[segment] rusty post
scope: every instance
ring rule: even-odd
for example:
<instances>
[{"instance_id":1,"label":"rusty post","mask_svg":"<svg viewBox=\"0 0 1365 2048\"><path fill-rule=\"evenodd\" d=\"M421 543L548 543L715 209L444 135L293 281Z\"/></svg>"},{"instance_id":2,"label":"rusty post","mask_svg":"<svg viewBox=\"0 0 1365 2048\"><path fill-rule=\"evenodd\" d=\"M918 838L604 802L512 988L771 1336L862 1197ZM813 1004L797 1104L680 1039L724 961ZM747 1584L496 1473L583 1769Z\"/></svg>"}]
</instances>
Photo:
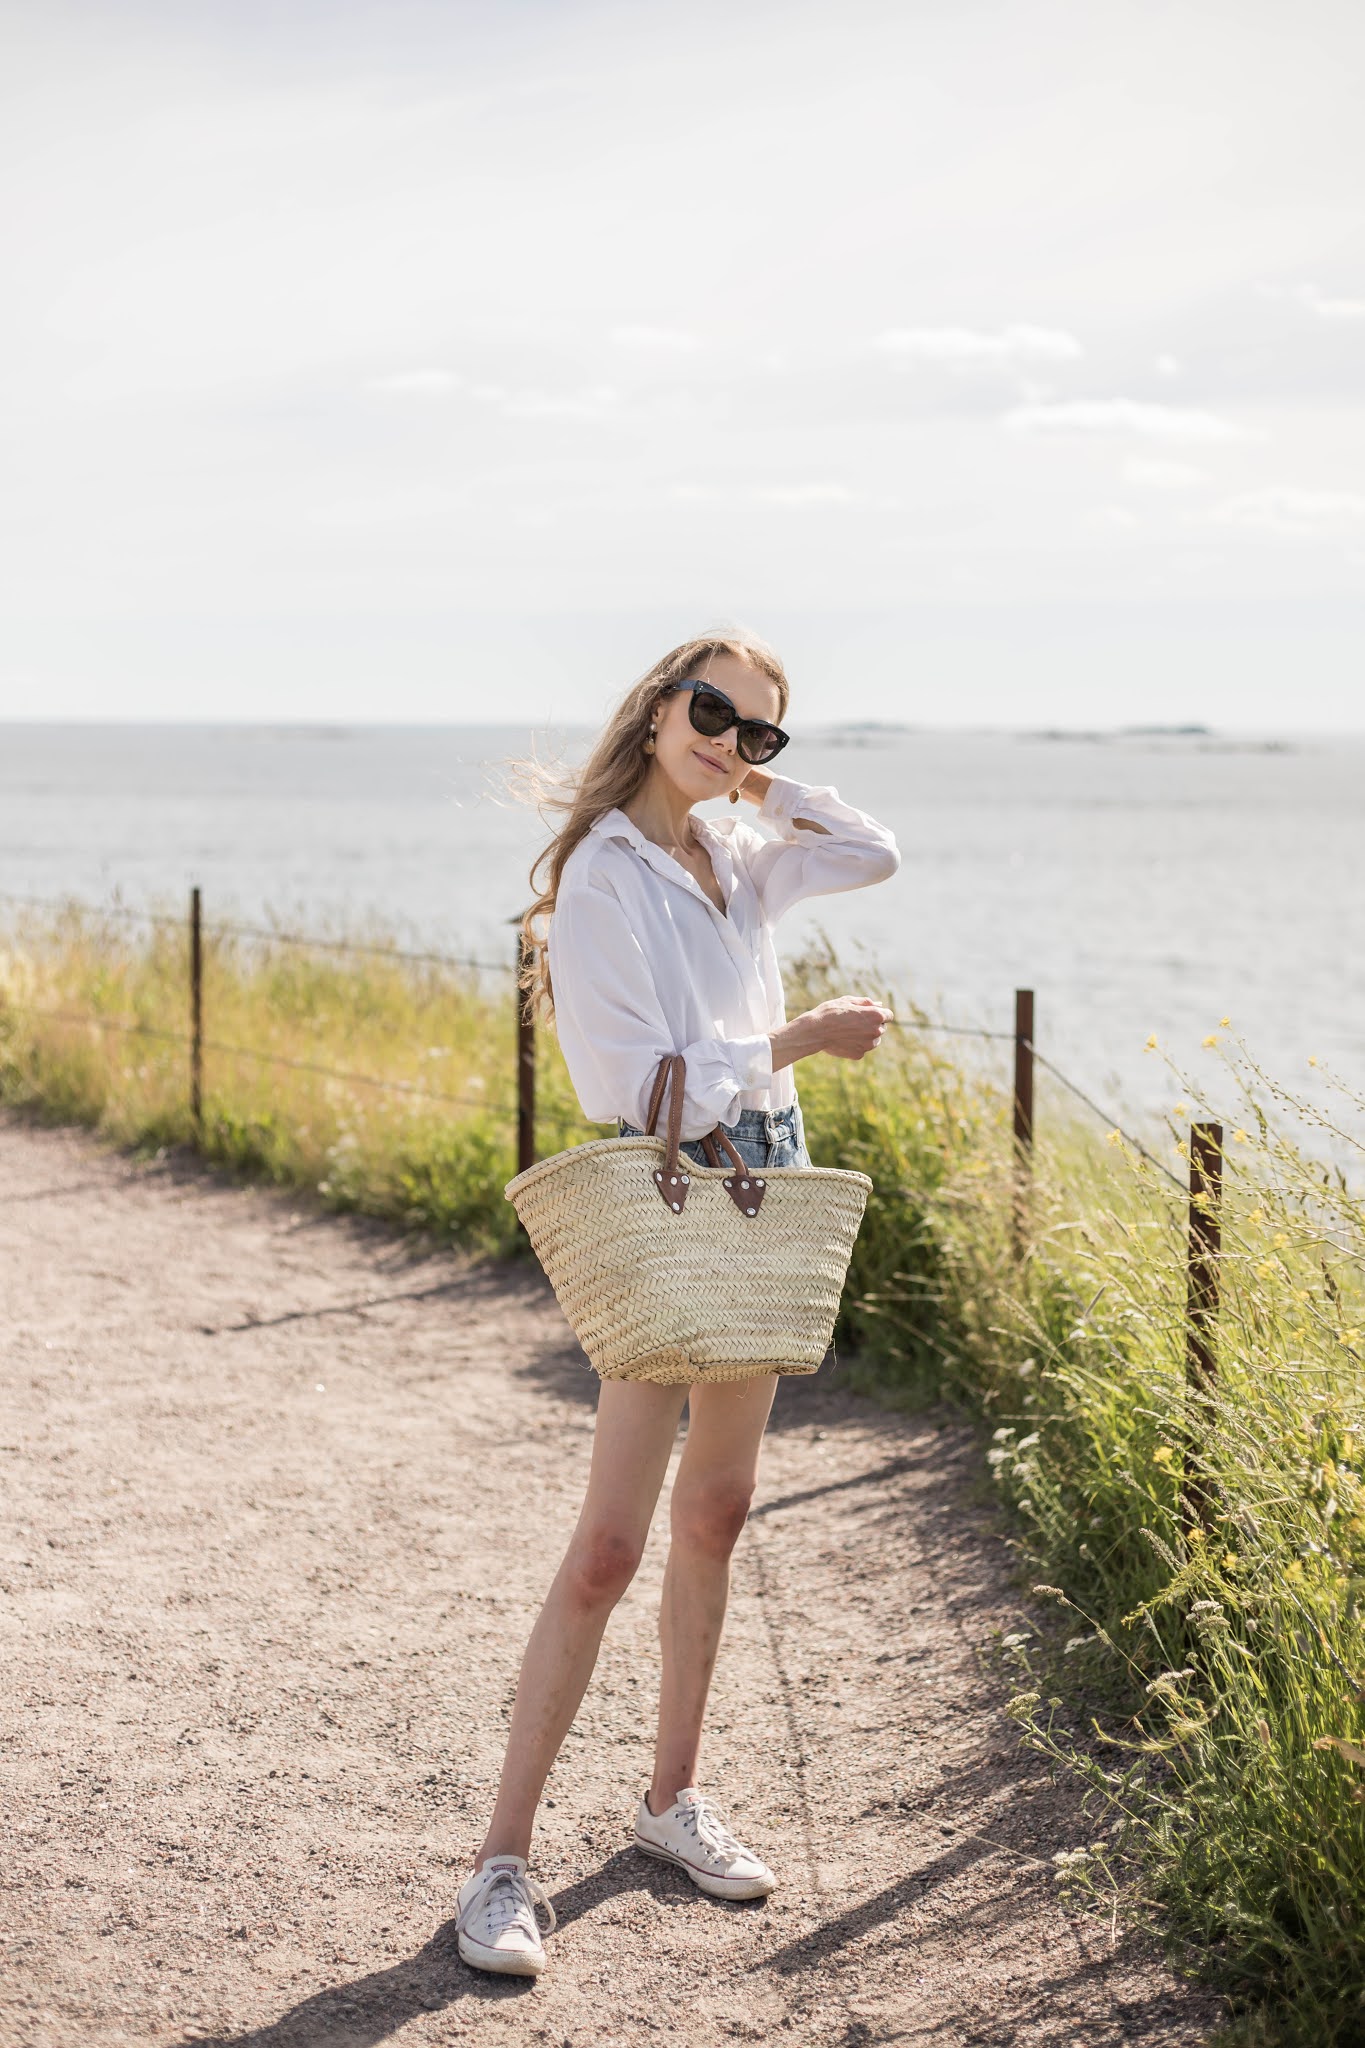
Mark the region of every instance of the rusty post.
<instances>
[{"instance_id":1,"label":"rusty post","mask_svg":"<svg viewBox=\"0 0 1365 2048\"><path fill-rule=\"evenodd\" d=\"M1015 990L1013 1117L1013 1155L1014 1181L1012 1211L1012 1237L1015 1257L1022 1256L1028 1233L1029 1192L1031 1184L1034 1117L1034 991Z\"/></svg>"},{"instance_id":2,"label":"rusty post","mask_svg":"<svg viewBox=\"0 0 1365 2048\"><path fill-rule=\"evenodd\" d=\"M526 1170L535 1162L535 1033L529 991L522 981L532 957L518 919L516 1004L517 1025L518 1172Z\"/></svg>"},{"instance_id":3,"label":"rusty post","mask_svg":"<svg viewBox=\"0 0 1365 2048\"><path fill-rule=\"evenodd\" d=\"M1186 1394L1196 1396L1211 1388L1217 1372L1211 1336L1219 1305L1219 1260L1221 1252L1221 1204L1223 1173L1223 1129L1219 1123L1195 1123L1191 1129L1186 1340ZM1196 1522L1207 1525L1211 1503L1206 1477L1201 1473L1197 1447L1200 1428L1187 1403L1187 1430L1184 1451L1181 1499L1181 1523L1187 1534Z\"/></svg>"},{"instance_id":4,"label":"rusty post","mask_svg":"<svg viewBox=\"0 0 1365 2048\"><path fill-rule=\"evenodd\" d=\"M202 947L201 892L198 885L191 889L190 926L190 1110L196 1144L202 1141L202 1078L203 1056L202 1011Z\"/></svg>"}]
</instances>

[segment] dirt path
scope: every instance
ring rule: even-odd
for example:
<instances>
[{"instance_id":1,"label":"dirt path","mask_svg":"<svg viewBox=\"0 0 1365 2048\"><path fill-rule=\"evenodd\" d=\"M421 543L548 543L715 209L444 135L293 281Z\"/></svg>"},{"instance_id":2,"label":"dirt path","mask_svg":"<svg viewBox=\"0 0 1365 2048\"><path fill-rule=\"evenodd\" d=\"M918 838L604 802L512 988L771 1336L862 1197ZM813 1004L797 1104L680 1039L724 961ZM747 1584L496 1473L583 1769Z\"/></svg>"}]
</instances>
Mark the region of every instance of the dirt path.
<instances>
[{"instance_id":1,"label":"dirt path","mask_svg":"<svg viewBox=\"0 0 1365 2048\"><path fill-rule=\"evenodd\" d=\"M783 1879L770 1901L727 1907L628 1847L633 1806L648 1770L658 1668L654 1620L667 1539L663 1501L639 1576L613 1617L591 1687L552 1774L532 1860L560 1915L540 1982L497 1982L458 1961L449 1920L492 1797L522 1645L576 1516L589 1453L596 1386L540 1273L414 1253L381 1227L330 1218L292 1197L235 1188L182 1160L136 1166L72 1131L40 1131L0 1114L0 1276L5 1524L0 1541L7 1853L0 1871L0 2041L30 2048L107 2048L208 2040L241 2048L365 2048L467 2040L584 2048L655 2042L1197 2043L1216 2010L1138 1948L1057 1904L1048 1859L1086 1836L1071 1793L1022 1752L974 1647L1017 1618L989 1511L967 1505L975 1457L960 1428L888 1415L821 1378L780 1387L754 1510L738 1549L701 1778Z\"/></svg>"}]
</instances>

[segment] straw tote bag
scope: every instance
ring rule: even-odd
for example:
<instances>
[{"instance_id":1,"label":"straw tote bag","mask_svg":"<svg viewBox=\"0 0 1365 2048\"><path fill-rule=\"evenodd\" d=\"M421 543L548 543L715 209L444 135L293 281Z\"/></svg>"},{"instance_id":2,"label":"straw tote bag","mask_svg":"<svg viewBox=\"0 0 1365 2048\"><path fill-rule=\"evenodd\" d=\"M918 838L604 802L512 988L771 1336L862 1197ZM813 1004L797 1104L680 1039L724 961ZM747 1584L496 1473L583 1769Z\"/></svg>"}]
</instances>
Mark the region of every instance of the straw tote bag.
<instances>
[{"instance_id":1,"label":"straw tote bag","mask_svg":"<svg viewBox=\"0 0 1365 2048\"><path fill-rule=\"evenodd\" d=\"M654 1079L645 1134L586 1142L537 1162L505 1187L574 1333L600 1377L688 1384L815 1372L827 1353L853 1247L874 1182L862 1172L822 1167L750 1168L719 1123L700 1140L711 1165L701 1168L679 1152L685 1066L683 1054L665 1054ZM665 1083L671 1083L666 1138L654 1134Z\"/></svg>"}]
</instances>

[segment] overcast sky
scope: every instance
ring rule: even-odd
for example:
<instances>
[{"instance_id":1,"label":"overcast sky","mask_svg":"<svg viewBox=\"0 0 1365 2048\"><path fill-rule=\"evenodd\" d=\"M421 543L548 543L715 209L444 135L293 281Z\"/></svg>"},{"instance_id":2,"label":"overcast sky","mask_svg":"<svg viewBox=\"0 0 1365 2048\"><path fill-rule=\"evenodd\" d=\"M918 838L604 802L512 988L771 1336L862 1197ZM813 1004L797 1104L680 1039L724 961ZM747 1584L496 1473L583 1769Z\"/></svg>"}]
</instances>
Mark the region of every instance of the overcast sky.
<instances>
[{"instance_id":1,"label":"overcast sky","mask_svg":"<svg viewBox=\"0 0 1365 2048\"><path fill-rule=\"evenodd\" d=\"M793 679L792 723L860 716L939 724L1095 725L1189 719L1242 728L1365 727L1365 125L1359 116L1365 13L1353 0L845 0L603 5L584 0L99 1L0 0L4 319L0 321L0 716L590 721L667 646L713 623L744 623L775 641Z\"/></svg>"}]
</instances>

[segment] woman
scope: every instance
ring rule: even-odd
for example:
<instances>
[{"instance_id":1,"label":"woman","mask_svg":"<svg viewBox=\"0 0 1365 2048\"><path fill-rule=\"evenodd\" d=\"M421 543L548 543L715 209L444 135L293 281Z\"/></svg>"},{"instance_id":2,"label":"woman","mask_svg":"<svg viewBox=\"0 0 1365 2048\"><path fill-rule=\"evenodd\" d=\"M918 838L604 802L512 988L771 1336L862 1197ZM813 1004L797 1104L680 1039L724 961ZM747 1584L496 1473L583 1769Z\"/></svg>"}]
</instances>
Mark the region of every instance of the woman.
<instances>
[{"instance_id":1,"label":"woman","mask_svg":"<svg viewBox=\"0 0 1365 2048\"><path fill-rule=\"evenodd\" d=\"M775 654L750 635L699 638L671 651L626 693L562 807L570 818L549 849L551 884L526 915L530 993L550 1010L584 1117L638 1136L661 1056L681 1049L686 1065L681 1149L706 1165L699 1138L720 1123L753 1168L811 1165L791 1067L817 1051L860 1060L879 1042L893 1013L869 997L839 996L787 1022L771 926L797 900L887 880L900 864L892 833L826 787L811 787L762 767L784 747L788 683ZM535 1976L546 1963L535 1907L555 1910L528 1865L535 1814L545 1782L589 1682L608 1618L637 1569L686 1400L690 1420L670 1499L670 1544L659 1616L662 1668L654 1774L634 1816L635 1845L683 1870L704 1893L732 1899L766 1895L778 1880L757 1854L737 1841L697 1784L701 1727L728 1599L730 1554L747 1517L777 1374L733 1382L678 1386L610 1379L601 1382L586 1493L576 1528L524 1650L496 1806L457 1903L458 1947L463 1960L485 1970ZM749 801L778 836L771 839L740 818L700 819L691 806L720 793ZM541 913L551 917L543 962L530 925Z\"/></svg>"}]
</instances>

